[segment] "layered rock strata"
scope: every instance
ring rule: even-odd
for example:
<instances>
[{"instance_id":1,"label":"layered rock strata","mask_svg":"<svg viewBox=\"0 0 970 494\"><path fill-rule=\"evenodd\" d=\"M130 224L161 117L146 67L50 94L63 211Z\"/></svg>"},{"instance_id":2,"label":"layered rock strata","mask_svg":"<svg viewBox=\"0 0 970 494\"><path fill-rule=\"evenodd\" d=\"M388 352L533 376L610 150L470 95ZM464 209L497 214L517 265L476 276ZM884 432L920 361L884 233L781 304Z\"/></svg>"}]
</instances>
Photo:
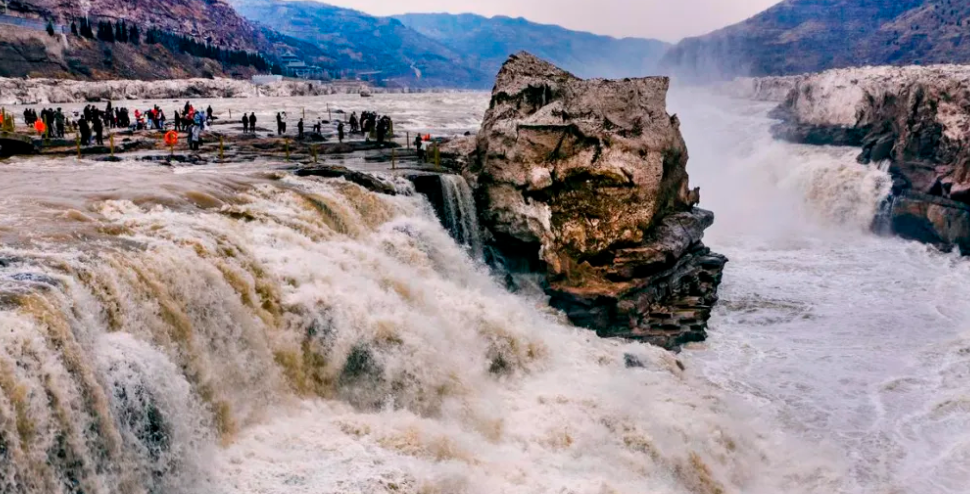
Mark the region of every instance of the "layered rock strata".
<instances>
[{"instance_id":1,"label":"layered rock strata","mask_svg":"<svg viewBox=\"0 0 970 494\"><path fill-rule=\"evenodd\" d=\"M834 70L809 76L800 81L774 113L782 122L774 128L776 136L793 142L858 146L863 148L858 160L863 164L888 162L893 181L893 192L875 226L881 230L950 250L957 247L966 253L970 252L970 66L941 65L925 67L874 67Z\"/></svg>"},{"instance_id":2,"label":"layered rock strata","mask_svg":"<svg viewBox=\"0 0 970 494\"><path fill-rule=\"evenodd\" d=\"M662 77L621 80L582 80L525 52L512 56L500 71L477 143L476 155L465 173L474 188L491 249L491 261L511 271L540 273L552 304L565 312L575 324L596 330L600 336L638 339L671 349L688 342L703 340L726 258L712 252L702 244L703 231L713 223L713 213L696 208L700 191L689 188L686 167L688 155L677 117L668 115L665 102L670 79Z\"/></svg>"}]
</instances>

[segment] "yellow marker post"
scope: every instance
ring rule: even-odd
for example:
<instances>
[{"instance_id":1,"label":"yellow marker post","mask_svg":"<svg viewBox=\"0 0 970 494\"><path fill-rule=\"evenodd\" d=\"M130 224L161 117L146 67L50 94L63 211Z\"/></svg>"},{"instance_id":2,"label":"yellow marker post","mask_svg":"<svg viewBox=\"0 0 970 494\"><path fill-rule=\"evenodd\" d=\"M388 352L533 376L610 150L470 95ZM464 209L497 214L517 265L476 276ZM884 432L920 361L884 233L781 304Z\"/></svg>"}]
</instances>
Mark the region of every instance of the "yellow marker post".
<instances>
[{"instance_id":1,"label":"yellow marker post","mask_svg":"<svg viewBox=\"0 0 970 494\"><path fill-rule=\"evenodd\" d=\"M440 170L441 165L440 162L440 148L438 144L436 142L435 147L435 167Z\"/></svg>"},{"instance_id":2,"label":"yellow marker post","mask_svg":"<svg viewBox=\"0 0 970 494\"><path fill-rule=\"evenodd\" d=\"M316 146L311 146L310 148L314 163L318 163L318 157L317 150Z\"/></svg>"},{"instance_id":3,"label":"yellow marker post","mask_svg":"<svg viewBox=\"0 0 970 494\"><path fill-rule=\"evenodd\" d=\"M394 149L392 149L391 158L392 170L395 170L396 168L396 153Z\"/></svg>"},{"instance_id":4,"label":"yellow marker post","mask_svg":"<svg viewBox=\"0 0 970 494\"><path fill-rule=\"evenodd\" d=\"M113 158L114 156L114 136L113 134L109 135L110 156Z\"/></svg>"}]
</instances>

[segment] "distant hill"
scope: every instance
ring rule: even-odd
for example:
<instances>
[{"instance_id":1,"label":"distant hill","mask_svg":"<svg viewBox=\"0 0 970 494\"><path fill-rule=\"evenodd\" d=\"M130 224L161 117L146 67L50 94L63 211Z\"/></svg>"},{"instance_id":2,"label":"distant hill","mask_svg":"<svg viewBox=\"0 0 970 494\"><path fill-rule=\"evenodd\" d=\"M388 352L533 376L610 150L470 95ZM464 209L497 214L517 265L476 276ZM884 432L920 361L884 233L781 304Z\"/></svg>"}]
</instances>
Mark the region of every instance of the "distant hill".
<instances>
[{"instance_id":1,"label":"distant hill","mask_svg":"<svg viewBox=\"0 0 970 494\"><path fill-rule=\"evenodd\" d=\"M461 55L467 65L494 76L508 56L519 51L527 51L584 78L600 77L609 78L637 77L656 74L658 63L667 48L666 43L656 40L632 38L620 39L569 30L555 25L537 24L521 18L498 17L488 18L471 14L454 15L448 14L406 14L394 17L411 29L440 42Z\"/></svg>"},{"instance_id":2,"label":"distant hill","mask_svg":"<svg viewBox=\"0 0 970 494\"><path fill-rule=\"evenodd\" d=\"M374 17L360 12L311 1L247 0L229 0L240 14L279 32L315 44L334 62L334 66L344 75L351 76L361 73L381 71L373 77L407 85L416 85L482 88L491 86L493 74L487 74L465 64L460 56L442 44L406 27L396 19Z\"/></svg>"},{"instance_id":3,"label":"distant hill","mask_svg":"<svg viewBox=\"0 0 970 494\"><path fill-rule=\"evenodd\" d=\"M893 65L970 62L970 3L962 0L785 0L755 17L701 37L685 39L668 52L662 62L663 69L688 78L717 79L743 75L786 75L863 65Z\"/></svg>"},{"instance_id":4,"label":"distant hill","mask_svg":"<svg viewBox=\"0 0 970 494\"><path fill-rule=\"evenodd\" d=\"M237 76L243 77L259 72L267 72L280 53L293 53L311 63L325 63L326 59L314 45L268 31L246 20L223 0L8 0L6 14L0 16L0 76L13 77L27 76L88 79L162 79L192 77ZM74 34L69 27L73 22L78 28L82 19L89 19L95 32L99 23L110 23L111 36ZM53 37L43 28L50 21L57 29ZM138 36L128 39L134 27L138 29Z\"/></svg>"}]
</instances>

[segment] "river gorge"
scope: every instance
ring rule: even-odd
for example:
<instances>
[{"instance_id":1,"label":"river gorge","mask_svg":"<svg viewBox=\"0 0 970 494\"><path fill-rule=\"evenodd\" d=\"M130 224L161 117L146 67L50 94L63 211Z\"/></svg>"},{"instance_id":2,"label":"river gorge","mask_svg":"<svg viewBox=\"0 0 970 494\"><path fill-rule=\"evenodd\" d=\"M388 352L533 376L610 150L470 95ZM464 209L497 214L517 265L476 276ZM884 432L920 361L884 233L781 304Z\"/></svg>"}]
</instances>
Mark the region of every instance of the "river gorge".
<instances>
[{"instance_id":1,"label":"river gorge","mask_svg":"<svg viewBox=\"0 0 970 494\"><path fill-rule=\"evenodd\" d=\"M674 86L667 107L678 116L689 155L690 185L701 186L700 206L717 215L703 242L729 259L704 343L691 343L676 354L635 342L599 338L591 331L574 327L538 292L510 293L474 252L455 242L429 202L402 178L388 177L400 194L376 194L342 180L294 177L271 161L166 167L134 160L14 157L0 167L0 493L69 493L534 493L959 493L970 480L970 403L964 394L970 358L966 320L970 314L970 263L925 245L873 234L869 227L893 185L888 171L856 162L859 149L788 144L770 137L772 103L747 101ZM354 96L198 101L222 111L256 111L264 123L279 109L320 119L329 109L375 109L411 132L460 133L478 128L490 103L485 92L375 96L364 103ZM388 174L383 165L348 159L346 166Z\"/></svg>"}]
</instances>

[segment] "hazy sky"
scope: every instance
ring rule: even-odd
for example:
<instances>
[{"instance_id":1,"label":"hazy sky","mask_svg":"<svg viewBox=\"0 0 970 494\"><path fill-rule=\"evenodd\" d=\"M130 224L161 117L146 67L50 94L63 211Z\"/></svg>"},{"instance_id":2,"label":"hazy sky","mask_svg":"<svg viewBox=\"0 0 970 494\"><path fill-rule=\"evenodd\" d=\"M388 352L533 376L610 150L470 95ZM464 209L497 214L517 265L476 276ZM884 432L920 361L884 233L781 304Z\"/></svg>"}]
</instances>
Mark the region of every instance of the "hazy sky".
<instances>
[{"instance_id":1,"label":"hazy sky","mask_svg":"<svg viewBox=\"0 0 970 494\"><path fill-rule=\"evenodd\" d=\"M323 0L327 3L359 10L381 16L411 12L443 12L458 13L471 12L487 16L502 15L526 18L536 22L558 24L568 28L618 36L651 37L673 42L684 37L702 34L747 18L778 2L780 0Z\"/></svg>"}]
</instances>

